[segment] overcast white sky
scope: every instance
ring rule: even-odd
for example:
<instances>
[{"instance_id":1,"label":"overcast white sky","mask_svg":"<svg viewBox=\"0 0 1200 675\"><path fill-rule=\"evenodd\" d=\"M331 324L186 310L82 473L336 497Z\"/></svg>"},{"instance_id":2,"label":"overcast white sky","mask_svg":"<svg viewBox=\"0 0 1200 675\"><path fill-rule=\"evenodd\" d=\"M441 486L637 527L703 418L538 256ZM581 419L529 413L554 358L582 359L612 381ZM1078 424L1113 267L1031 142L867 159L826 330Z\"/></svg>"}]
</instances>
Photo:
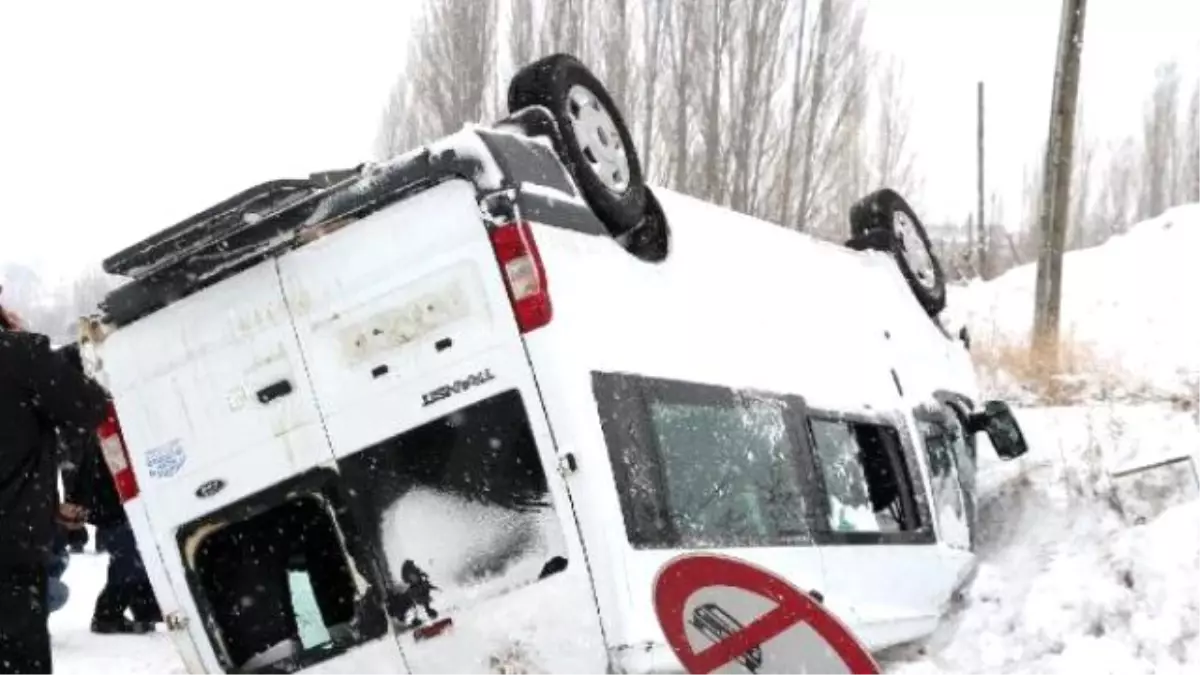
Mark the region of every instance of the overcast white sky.
<instances>
[{"instance_id":1,"label":"overcast white sky","mask_svg":"<svg viewBox=\"0 0 1200 675\"><path fill-rule=\"evenodd\" d=\"M313 2L207 0L203 2L4 2L0 4L0 177L4 200L0 221L0 260L22 261L55 274L71 272L256 182L355 164L369 158L382 108L402 59L410 0ZM903 58L913 99L912 135L926 187L922 202L930 218L963 218L974 202L974 81L985 78L988 89L989 175L998 191L1018 199L1022 172L1045 134L1060 0L874 0L868 39ZM1156 62L1176 55L1194 67L1200 59L1200 0L1090 0L1084 66L1085 113L1090 130L1113 135L1135 129Z\"/></svg>"}]
</instances>

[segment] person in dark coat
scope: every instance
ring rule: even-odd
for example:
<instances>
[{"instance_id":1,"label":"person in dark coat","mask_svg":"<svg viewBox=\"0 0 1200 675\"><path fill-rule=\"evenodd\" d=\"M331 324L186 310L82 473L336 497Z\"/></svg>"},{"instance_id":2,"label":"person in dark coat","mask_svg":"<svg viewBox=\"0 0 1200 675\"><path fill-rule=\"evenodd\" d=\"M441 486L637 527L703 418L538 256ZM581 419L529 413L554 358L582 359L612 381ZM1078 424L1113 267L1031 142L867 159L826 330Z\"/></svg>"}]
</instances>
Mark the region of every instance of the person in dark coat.
<instances>
[{"instance_id":1,"label":"person in dark coat","mask_svg":"<svg viewBox=\"0 0 1200 675\"><path fill-rule=\"evenodd\" d=\"M149 633L163 619L139 553L128 519L117 492L114 480L104 460L98 439L93 437L76 441L85 443L73 493L86 514L86 521L96 527L96 544L109 552L109 560L106 584L97 598L91 625L92 632L103 634ZM124 615L127 609L132 613L132 620Z\"/></svg>"},{"instance_id":2,"label":"person in dark coat","mask_svg":"<svg viewBox=\"0 0 1200 675\"><path fill-rule=\"evenodd\" d=\"M129 521L117 491L114 479L107 466L96 434L62 436L63 455L74 460L76 467L72 482L67 489L68 500L82 509L86 521L96 527L96 549L107 551L110 555L106 583L97 599L91 624L92 632L103 634L149 633L163 619L139 553ZM83 369L77 345L67 345L60 350L64 359L81 373ZM124 615L127 609L132 613L132 620Z\"/></svg>"},{"instance_id":3,"label":"person in dark coat","mask_svg":"<svg viewBox=\"0 0 1200 675\"><path fill-rule=\"evenodd\" d=\"M59 463L63 486L63 500L68 503L78 503L78 499L74 498L73 491L81 459L76 450L80 443L70 444L60 437L59 443L60 453ZM64 527L66 545L70 552L77 554L83 553L90 539L87 527ZM79 360L77 349L70 345L71 353L65 354L74 366ZM79 370L83 372L81 364Z\"/></svg>"},{"instance_id":4,"label":"person in dark coat","mask_svg":"<svg viewBox=\"0 0 1200 675\"><path fill-rule=\"evenodd\" d=\"M58 490L56 433L79 434L94 433L105 413L105 390L52 351L48 337L23 330L16 317L0 308L0 525L0 665L0 673L50 673L52 666L48 621L48 576L58 519L76 522L80 512L66 504L56 509Z\"/></svg>"}]
</instances>

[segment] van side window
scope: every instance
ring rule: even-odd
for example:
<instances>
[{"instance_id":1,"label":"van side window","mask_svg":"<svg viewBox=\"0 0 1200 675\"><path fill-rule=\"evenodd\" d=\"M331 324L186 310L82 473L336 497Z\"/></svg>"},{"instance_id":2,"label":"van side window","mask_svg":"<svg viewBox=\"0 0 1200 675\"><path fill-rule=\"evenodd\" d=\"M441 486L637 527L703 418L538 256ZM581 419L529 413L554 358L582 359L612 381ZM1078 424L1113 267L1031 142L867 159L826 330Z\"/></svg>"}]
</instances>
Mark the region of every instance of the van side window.
<instances>
[{"instance_id":1,"label":"van side window","mask_svg":"<svg viewBox=\"0 0 1200 675\"><path fill-rule=\"evenodd\" d=\"M819 474L822 480L827 501L828 525L834 533L891 533L915 530L920 527L920 517L908 498L911 492L911 479L903 456L898 432L890 426L863 422L812 417L809 421L812 445Z\"/></svg>"},{"instance_id":2,"label":"van side window","mask_svg":"<svg viewBox=\"0 0 1200 675\"><path fill-rule=\"evenodd\" d=\"M787 419L786 406L778 400L737 395L732 390L698 384L628 377L639 393L620 398L621 403L608 411L626 410L625 414L603 414L606 395L598 391L629 540L636 547L729 547L778 545L809 540L798 444Z\"/></svg>"}]
</instances>

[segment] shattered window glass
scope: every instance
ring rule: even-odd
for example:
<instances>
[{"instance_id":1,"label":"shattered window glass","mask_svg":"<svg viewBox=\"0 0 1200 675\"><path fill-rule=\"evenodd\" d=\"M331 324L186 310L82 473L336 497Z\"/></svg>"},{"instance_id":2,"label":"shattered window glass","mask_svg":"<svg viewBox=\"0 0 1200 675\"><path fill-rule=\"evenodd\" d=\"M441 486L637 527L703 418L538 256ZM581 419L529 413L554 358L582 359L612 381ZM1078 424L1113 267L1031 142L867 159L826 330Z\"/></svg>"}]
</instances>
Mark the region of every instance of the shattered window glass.
<instances>
[{"instance_id":1,"label":"shattered window glass","mask_svg":"<svg viewBox=\"0 0 1200 675\"><path fill-rule=\"evenodd\" d=\"M897 463L902 467L905 460L899 455L900 441L895 429L885 425L826 419L812 418L809 423L815 457L828 500L829 526L833 532L893 532L916 529L919 525L917 514L906 508L900 483L910 481L908 474L897 475Z\"/></svg>"},{"instance_id":2,"label":"shattered window glass","mask_svg":"<svg viewBox=\"0 0 1200 675\"><path fill-rule=\"evenodd\" d=\"M859 456L860 449L849 424L845 422L814 419L810 423L817 462L825 485L829 506L829 522L832 529L838 532L880 532L880 527L871 504L868 482Z\"/></svg>"},{"instance_id":3,"label":"shattered window glass","mask_svg":"<svg viewBox=\"0 0 1200 675\"><path fill-rule=\"evenodd\" d=\"M380 554L388 588L388 612L401 631L432 623L464 606L498 596L567 568L565 541L552 501L537 445L520 393L513 389L449 413L347 457L340 462L341 473L373 549Z\"/></svg>"},{"instance_id":4,"label":"shattered window glass","mask_svg":"<svg viewBox=\"0 0 1200 675\"><path fill-rule=\"evenodd\" d=\"M746 398L734 406L706 405L653 401L649 404L651 423L662 463L667 516L679 543L690 547L729 545L768 545L808 534L795 448L789 436L781 408L773 402Z\"/></svg>"},{"instance_id":5,"label":"shattered window glass","mask_svg":"<svg viewBox=\"0 0 1200 675\"><path fill-rule=\"evenodd\" d=\"M917 426L925 445L930 469L930 476L937 516L944 530L960 526L967 519L966 508L962 495L963 490L973 490L974 464L967 441L965 431L953 410L946 410L947 414L940 416L939 422L917 419Z\"/></svg>"}]
</instances>

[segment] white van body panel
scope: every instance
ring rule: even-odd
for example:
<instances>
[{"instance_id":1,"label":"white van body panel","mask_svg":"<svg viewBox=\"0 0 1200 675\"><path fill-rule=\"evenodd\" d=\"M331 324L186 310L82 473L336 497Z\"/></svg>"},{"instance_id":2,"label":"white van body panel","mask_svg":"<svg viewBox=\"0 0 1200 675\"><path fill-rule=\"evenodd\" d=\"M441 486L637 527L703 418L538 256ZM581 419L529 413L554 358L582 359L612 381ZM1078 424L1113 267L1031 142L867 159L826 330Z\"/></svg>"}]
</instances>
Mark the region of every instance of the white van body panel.
<instances>
[{"instance_id":1,"label":"white van body panel","mask_svg":"<svg viewBox=\"0 0 1200 675\"><path fill-rule=\"evenodd\" d=\"M652 604L653 582L662 565L685 549L634 547L627 535L593 374L616 373L716 386L755 396L800 398L808 408L886 419L900 431L930 510L938 508L913 410L948 390L978 401L978 388L967 350L925 314L889 254L850 250L663 189L653 189L670 223L672 252L661 264L637 260L612 239L545 223L532 223L553 306L552 322L523 336L518 327L479 203L480 180L497 189L502 182L497 166L485 161L483 176L440 182L120 328L97 346L143 494L126 507L145 514L133 523L159 599L192 621L176 638L189 669L220 672L175 537L181 526L317 466L339 471L411 431L508 392L519 393L554 509L537 524L568 561L566 569L522 586L501 588L503 580L443 590L450 628L427 639L393 621L385 635L304 670L314 672L683 672L666 644ZM932 631L947 599L975 562L961 535L933 515L938 540L919 544L817 544L711 548L772 570L803 590L817 592L872 650L917 638ZM453 561L439 560L434 545L459 545L466 536L488 537L492 513L413 489L381 513L375 564L386 575L414 558L446 579ZM467 131L457 137L471 153L488 154L477 136ZM290 391L267 402L257 395L284 380ZM196 490L214 479L224 488L202 498ZM430 395L449 386L453 395Z\"/></svg>"},{"instance_id":2,"label":"white van body panel","mask_svg":"<svg viewBox=\"0 0 1200 675\"><path fill-rule=\"evenodd\" d=\"M150 583L163 616L167 617L178 612L183 615L180 597L187 599L188 595L178 595L167 574L163 553L157 546L139 545L139 551ZM207 673L206 664L190 631L185 628L169 630L172 642L185 668L188 673ZM155 542L154 530L150 522L144 500L136 498L124 504L126 515L137 542Z\"/></svg>"},{"instance_id":3,"label":"white van body panel","mask_svg":"<svg viewBox=\"0 0 1200 675\"><path fill-rule=\"evenodd\" d=\"M964 349L944 335L917 304L893 260L885 254L854 252L663 189L655 189L671 226L671 255L661 264L638 262L610 239L582 236L556 227L540 226L535 229L555 304L554 323L527 337L529 353L542 382L552 422L572 432L560 435L560 450L578 454L581 473L572 479L577 499L586 494L590 508L580 510L580 523L591 549L598 592L604 612L611 647L628 669L639 670L660 661L664 640L651 604L653 579L663 564L680 551L635 550L626 539L604 439L601 434L589 374L593 371L621 372L802 396L813 407L850 412L904 411L939 389L975 391L974 376ZM773 569L801 589L822 591L827 605L846 620L869 647L881 648L931 631L957 577L947 569L973 558L969 553L948 563L942 545L911 545L714 549ZM901 397L890 373L895 367L906 391ZM911 418L900 429L913 430Z\"/></svg>"}]
</instances>

